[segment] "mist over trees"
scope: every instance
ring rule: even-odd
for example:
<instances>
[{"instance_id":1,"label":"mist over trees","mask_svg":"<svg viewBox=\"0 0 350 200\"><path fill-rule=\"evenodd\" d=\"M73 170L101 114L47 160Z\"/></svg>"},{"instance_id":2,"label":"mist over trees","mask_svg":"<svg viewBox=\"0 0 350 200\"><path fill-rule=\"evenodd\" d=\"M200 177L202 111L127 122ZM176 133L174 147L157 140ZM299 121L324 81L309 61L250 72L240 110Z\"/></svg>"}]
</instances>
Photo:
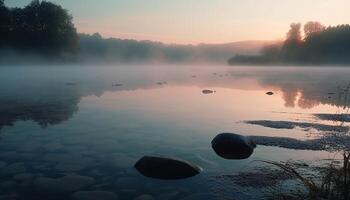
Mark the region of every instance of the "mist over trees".
<instances>
[{"instance_id":1,"label":"mist over trees","mask_svg":"<svg viewBox=\"0 0 350 200\"><path fill-rule=\"evenodd\" d=\"M146 62L175 63L192 63L196 62L203 63L223 64L228 60L231 65L246 64L269 65L284 64L288 65L299 64L311 65L334 64L350 64L350 25L343 25L326 27L318 22L308 22L303 26L299 23L292 23L286 35L286 40L281 43L268 43L273 45L265 46L267 42L257 41L251 41L212 45L205 44L193 45L184 45L164 44L159 42L128 40L113 38L104 38L99 34L78 34L74 26L72 16L63 7L47 1L34 0L23 8L10 8L6 6L4 0L0 0L0 62L3 63L9 60L16 63L20 61L24 63L35 56L52 61L61 61L77 63L81 62L90 63L94 62L121 63Z\"/></svg>"},{"instance_id":2,"label":"mist over trees","mask_svg":"<svg viewBox=\"0 0 350 200\"><path fill-rule=\"evenodd\" d=\"M9 64L27 64L40 62L49 63L89 63L94 64L95 62L104 63L140 63L149 62L153 63L157 62L162 63L202 63L225 64L229 58L237 53L248 54L248 55L257 54L259 49L267 43L263 41L250 41L222 44L177 45L173 44L166 44L158 42L129 40L113 38L103 38L99 33L91 34L78 34L72 21L72 17L68 12L60 6L47 1L34 0L28 5L23 8L10 8L6 7L4 0L0 0L0 63Z\"/></svg>"},{"instance_id":3,"label":"mist over trees","mask_svg":"<svg viewBox=\"0 0 350 200\"><path fill-rule=\"evenodd\" d=\"M121 63L142 63L146 62L151 63L194 63L217 64L225 64L230 57L237 52L248 54L257 54L261 47L267 44L267 42L259 41L250 41L222 44L211 44L188 45L165 44L160 42L144 41L129 40L113 38L104 38L98 33L90 35L88 34L79 34L79 41L80 47L78 57L79 62L86 62L90 63L94 62Z\"/></svg>"},{"instance_id":4,"label":"mist over trees","mask_svg":"<svg viewBox=\"0 0 350 200\"><path fill-rule=\"evenodd\" d=\"M166 61L171 62L182 61L186 61L190 59L191 55L193 55L192 48L189 46L184 45L175 47L176 46L171 47L158 42L143 41L129 40L125 40L113 38L104 38L98 33L96 33L91 35L87 34L79 34L80 44L79 60L83 61L112 62L123 62L121 63L130 62L157 62Z\"/></svg>"},{"instance_id":5,"label":"mist over trees","mask_svg":"<svg viewBox=\"0 0 350 200\"><path fill-rule=\"evenodd\" d=\"M318 22L307 22L303 28L304 34L302 34L302 25L299 23L293 23L290 25L290 29L287 33L286 40L280 45L267 46L261 49L260 55L255 56L243 55L236 55L227 61L232 65L244 64L253 65L255 64L260 65L281 64L294 65L292 64L315 65L340 64L350 64L350 24L326 27Z\"/></svg>"}]
</instances>

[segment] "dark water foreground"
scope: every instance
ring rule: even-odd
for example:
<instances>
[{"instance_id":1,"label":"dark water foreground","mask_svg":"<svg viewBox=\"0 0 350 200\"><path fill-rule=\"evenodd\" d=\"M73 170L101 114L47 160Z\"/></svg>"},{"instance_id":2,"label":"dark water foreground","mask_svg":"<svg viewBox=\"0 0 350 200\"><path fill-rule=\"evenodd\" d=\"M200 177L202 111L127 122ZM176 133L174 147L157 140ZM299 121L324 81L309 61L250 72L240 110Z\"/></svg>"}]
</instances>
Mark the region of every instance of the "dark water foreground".
<instances>
[{"instance_id":1,"label":"dark water foreground","mask_svg":"<svg viewBox=\"0 0 350 200\"><path fill-rule=\"evenodd\" d=\"M332 157L318 141L328 132L345 134L349 131L347 122L331 114L344 113L348 103L346 89L350 81L350 70L343 68L330 69L326 68L239 68L219 67L134 66L124 67L0 67L0 199L161 199L258 199L265 196L269 186L283 182L284 188L293 187L293 181L280 174L271 179L265 164L254 160L265 160L284 161L292 159L313 162ZM145 177L134 169L134 163L145 155L160 155L181 158L199 166L203 169L199 175L190 178L177 180L161 180ZM218 156L211 147L211 140L220 132L234 132L259 138L259 144L250 158L243 160L226 160ZM275 180L264 184L255 177L267 177L262 180ZM272 91L274 95L266 95L267 91ZM343 126L340 130L331 128ZM247 125L247 121L256 122ZM300 145L307 145L300 149Z\"/></svg>"}]
</instances>

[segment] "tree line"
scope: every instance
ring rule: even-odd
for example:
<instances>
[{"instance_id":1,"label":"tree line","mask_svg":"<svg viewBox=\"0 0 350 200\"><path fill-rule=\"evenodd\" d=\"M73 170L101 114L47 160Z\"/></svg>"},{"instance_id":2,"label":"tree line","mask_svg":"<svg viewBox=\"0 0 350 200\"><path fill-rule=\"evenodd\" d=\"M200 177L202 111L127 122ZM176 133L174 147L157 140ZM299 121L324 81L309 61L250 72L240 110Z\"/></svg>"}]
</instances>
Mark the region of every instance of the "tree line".
<instances>
[{"instance_id":1,"label":"tree line","mask_svg":"<svg viewBox=\"0 0 350 200\"><path fill-rule=\"evenodd\" d=\"M122 63L139 62L186 63L218 63L223 64L231 57L233 52L242 52L249 53L253 50L256 54L256 47L245 48L244 44L237 43L217 45L179 45L165 44L158 42L129 40L125 40L114 38L103 38L99 33L89 34L77 33L73 23L72 16L62 7L53 3L43 0L33 0L26 6L22 8L10 8L6 6L4 0L0 0L0 63L9 64L27 64L40 62L49 63L63 62L66 63L92 63L96 62L107 63L121 62ZM263 45L259 43L259 48Z\"/></svg>"},{"instance_id":2,"label":"tree line","mask_svg":"<svg viewBox=\"0 0 350 200\"><path fill-rule=\"evenodd\" d=\"M6 6L4 0L0 0L0 57L5 58L9 57L3 51L10 49L18 52L33 53L50 58L67 58L77 61L85 60L90 62L91 58L96 60L113 62L152 61L178 62L207 61L219 62L227 60L232 54L243 51L241 45L200 45L196 46L190 45L167 45L155 42L113 39L114 38L104 39L98 34L91 35L83 34L78 34L72 20L72 16L63 7L47 1L33 0L26 6L22 8L10 8ZM237 55L228 60L229 64L327 64L350 64L350 25L343 25L326 27L318 22L308 22L303 26L299 23L292 23L285 41L278 44L266 46L262 49L259 55ZM20 60L15 53L14 60Z\"/></svg>"},{"instance_id":3,"label":"tree line","mask_svg":"<svg viewBox=\"0 0 350 200\"><path fill-rule=\"evenodd\" d=\"M318 22L308 22L302 27L302 23L292 23L286 37L285 41L279 44L267 46L262 49L259 55L236 55L227 61L232 65L243 64L254 65L285 64L289 65L296 64L314 65L337 64L350 64L350 24L326 27Z\"/></svg>"},{"instance_id":4,"label":"tree line","mask_svg":"<svg viewBox=\"0 0 350 200\"><path fill-rule=\"evenodd\" d=\"M4 0L0 0L0 48L4 49L8 48L19 51L26 52L26 51L33 52L37 52L43 55L50 56L55 56L65 54L74 54L78 49L78 37L76 29L72 21L72 17L68 12L60 6L50 2L44 1L34 0L23 8L10 8L6 7Z\"/></svg>"}]
</instances>

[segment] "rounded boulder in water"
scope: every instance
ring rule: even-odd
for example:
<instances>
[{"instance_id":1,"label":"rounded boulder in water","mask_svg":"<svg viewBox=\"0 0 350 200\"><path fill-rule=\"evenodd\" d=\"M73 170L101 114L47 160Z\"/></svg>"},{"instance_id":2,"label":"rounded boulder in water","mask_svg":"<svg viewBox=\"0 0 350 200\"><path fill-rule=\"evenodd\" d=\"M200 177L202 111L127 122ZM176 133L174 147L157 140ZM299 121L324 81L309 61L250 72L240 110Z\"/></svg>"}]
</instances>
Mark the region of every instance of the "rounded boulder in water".
<instances>
[{"instance_id":1,"label":"rounded boulder in water","mask_svg":"<svg viewBox=\"0 0 350 200\"><path fill-rule=\"evenodd\" d=\"M214 150L218 155L226 159L244 159L249 158L252 154L256 146L254 142L249 138L244 136L232 133L221 133L214 138L211 143Z\"/></svg>"},{"instance_id":2,"label":"rounded boulder in water","mask_svg":"<svg viewBox=\"0 0 350 200\"><path fill-rule=\"evenodd\" d=\"M194 176L200 173L201 169L197 166L185 161L173 158L166 157L150 156L144 156L135 164L135 168L143 175L147 177L161 179L182 179Z\"/></svg>"}]
</instances>

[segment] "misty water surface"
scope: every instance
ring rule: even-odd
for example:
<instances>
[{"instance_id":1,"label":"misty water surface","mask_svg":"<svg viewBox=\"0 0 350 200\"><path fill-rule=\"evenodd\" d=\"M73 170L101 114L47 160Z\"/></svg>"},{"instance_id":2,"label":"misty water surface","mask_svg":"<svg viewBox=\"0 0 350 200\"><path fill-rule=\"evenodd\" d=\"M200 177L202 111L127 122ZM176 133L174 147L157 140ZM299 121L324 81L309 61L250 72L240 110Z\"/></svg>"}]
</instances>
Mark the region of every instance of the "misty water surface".
<instances>
[{"instance_id":1,"label":"misty water surface","mask_svg":"<svg viewBox=\"0 0 350 200\"><path fill-rule=\"evenodd\" d=\"M0 191L2 195L11 195L26 199L44 199L51 195L58 199L69 199L74 191L58 192L48 187L44 192L37 180L41 177L55 179L72 174L92 178L93 182L78 190L101 190L114 192L122 199L131 199L144 194L150 195L155 199L183 199L195 194L199 198L209 197L213 198L232 197L239 199L251 199L260 197L260 189L239 186L235 183L214 179L219 175L251 170L262 163L253 160L274 160L279 161L293 159L310 161L333 157L333 154L322 151L293 150L275 147L258 146L254 153L249 159L236 161L225 160L217 156L211 148L210 142L215 135L222 132L232 132L244 135L289 137L304 140L318 137L318 131L313 129L277 129L247 124L243 121L252 120L273 120L296 121L337 125L337 122L327 121L318 119L312 114L327 113L342 113L348 102L338 95L350 82L350 69L342 68L307 68L293 67L273 68L265 67L165 66L146 66L72 67L47 66L43 67L0 67ZM162 155L176 157L190 161L202 167L204 171L199 175L189 179L174 181L161 181L142 177L132 166L141 156L150 154ZM202 94L203 88L215 91L211 94ZM273 91L274 95L265 95L269 91Z\"/></svg>"}]
</instances>

